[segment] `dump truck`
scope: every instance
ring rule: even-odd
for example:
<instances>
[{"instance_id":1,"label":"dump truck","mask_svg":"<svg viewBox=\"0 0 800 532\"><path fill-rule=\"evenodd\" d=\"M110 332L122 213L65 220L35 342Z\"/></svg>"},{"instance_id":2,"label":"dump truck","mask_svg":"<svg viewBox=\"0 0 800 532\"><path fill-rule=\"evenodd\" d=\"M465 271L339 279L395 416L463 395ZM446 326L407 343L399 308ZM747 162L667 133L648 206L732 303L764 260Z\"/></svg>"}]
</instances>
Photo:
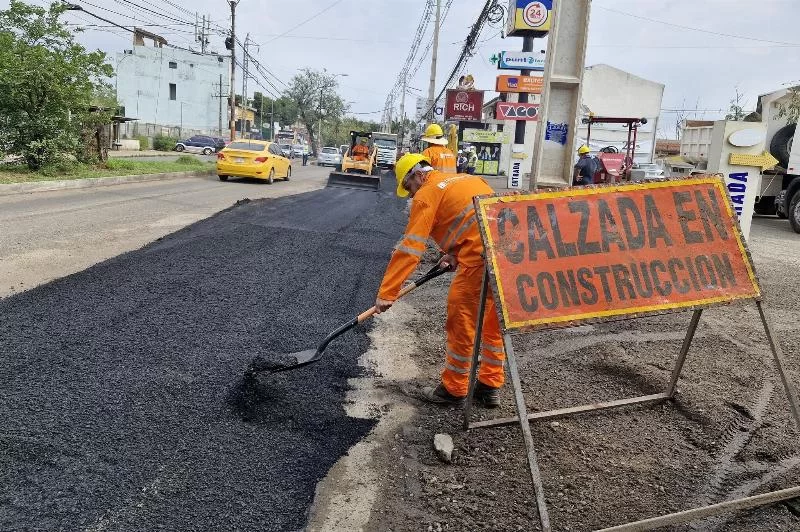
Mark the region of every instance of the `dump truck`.
<instances>
[{"instance_id":1,"label":"dump truck","mask_svg":"<svg viewBox=\"0 0 800 532\"><path fill-rule=\"evenodd\" d=\"M373 143L376 148L376 163L378 167L386 169L393 169L397 159L397 148L398 138L397 134L377 132L372 132L372 139Z\"/></svg>"}]
</instances>

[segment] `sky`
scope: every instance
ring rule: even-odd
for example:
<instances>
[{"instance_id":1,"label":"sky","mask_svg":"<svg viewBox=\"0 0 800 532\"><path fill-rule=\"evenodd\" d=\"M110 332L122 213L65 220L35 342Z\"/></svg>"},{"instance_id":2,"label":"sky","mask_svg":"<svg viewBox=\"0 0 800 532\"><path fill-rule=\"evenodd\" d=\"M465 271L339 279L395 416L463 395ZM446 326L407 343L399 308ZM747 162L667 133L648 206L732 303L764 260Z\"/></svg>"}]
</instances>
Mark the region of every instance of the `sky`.
<instances>
[{"instance_id":1,"label":"sky","mask_svg":"<svg viewBox=\"0 0 800 532\"><path fill-rule=\"evenodd\" d=\"M687 118L722 119L737 89L742 94L745 110L754 110L758 95L800 83L800 34L796 31L800 13L800 0L593 0L586 65L605 63L640 77L665 84L659 137L674 138L676 110L686 109ZM364 119L380 121L386 98L406 59L427 0L240 0L237 9L237 36L243 40L246 34L261 47L253 49L254 55L275 76L269 80L280 89L302 68L324 69L339 75L340 93L349 104L350 113ZM210 16L212 21L211 50L224 51L222 28L231 26L227 0L71 0L89 11L127 27L140 26L164 36L172 45L194 47L193 13ZM455 64L470 28L484 5L484 0L441 0L443 7L452 4L441 29L437 74L437 94ZM466 70L474 76L477 89L492 90L497 72L488 59L500 50L521 50L522 38L502 38L501 27L486 26ZM88 48L103 50L113 57L132 44L132 34L79 12L66 13L63 20L88 27L77 39ZM426 55L408 85L406 113L413 116L417 94L426 96L430 77L430 54ZM431 23L420 48L424 50L431 36ZM546 48L545 40L536 40L535 49ZM249 82L250 91L262 89L254 82ZM10 0L0 0L0 6L6 9ZM27 0L45 6L48 0Z\"/></svg>"}]
</instances>

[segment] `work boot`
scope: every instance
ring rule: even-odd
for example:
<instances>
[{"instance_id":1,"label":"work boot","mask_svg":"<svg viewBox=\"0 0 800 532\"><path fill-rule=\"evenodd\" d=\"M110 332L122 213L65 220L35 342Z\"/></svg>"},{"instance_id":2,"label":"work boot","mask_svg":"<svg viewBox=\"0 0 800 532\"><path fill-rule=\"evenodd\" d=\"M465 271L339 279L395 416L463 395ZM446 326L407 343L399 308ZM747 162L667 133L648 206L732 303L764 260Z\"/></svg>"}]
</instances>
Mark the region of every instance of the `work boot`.
<instances>
[{"instance_id":1,"label":"work boot","mask_svg":"<svg viewBox=\"0 0 800 532\"><path fill-rule=\"evenodd\" d=\"M496 408L500 406L500 388L491 387L479 381L475 387L473 396L476 401L483 404L486 408Z\"/></svg>"},{"instance_id":2,"label":"work boot","mask_svg":"<svg viewBox=\"0 0 800 532\"><path fill-rule=\"evenodd\" d=\"M465 402L465 397L460 397L450 394L442 384L440 384L434 388L435 387L425 387L419 390L417 397L426 402L442 405L459 406L463 406Z\"/></svg>"}]
</instances>

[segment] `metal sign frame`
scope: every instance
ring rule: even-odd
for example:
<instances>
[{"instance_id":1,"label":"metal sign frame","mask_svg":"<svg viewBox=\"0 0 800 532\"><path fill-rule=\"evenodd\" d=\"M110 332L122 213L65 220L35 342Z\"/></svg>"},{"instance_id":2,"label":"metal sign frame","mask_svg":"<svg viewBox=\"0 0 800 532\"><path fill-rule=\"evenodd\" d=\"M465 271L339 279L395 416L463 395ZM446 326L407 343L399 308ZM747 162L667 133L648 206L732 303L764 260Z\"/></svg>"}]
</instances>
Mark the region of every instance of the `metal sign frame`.
<instances>
[{"instance_id":1,"label":"metal sign frame","mask_svg":"<svg viewBox=\"0 0 800 532\"><path fill-rule=\"evenodd\" d=\"M702 313L703 309L712 305L676 309L672 312L693 311L682 345L668 381L663 392L654 394L567 407L529 414L526 407L511 332L500 319L503 330L503 341L506 354L506 366L512 385L517 416L479 421L471 421L471 412L480 356L482 327L488 292L492 289L498 313L502 315L500 299L494 279L492 262L488 260L483 276L469 379L469 388L463 415L463 430L519 424L522 432L532 484L534 489L539 519L544 532L551 531L550 521L530 423L590 412L613 409L631 405L660 403L674 399L679 379ZM681 524L731 511L743 510L794 498L800 496L800 485L789 488L659 516L602 529L603 532L633 532L664 526ZM772 327L759 295L737 301L751 300L755 302L769 345L777 371L787 396L790 411L798 428L800 428L800 401L786 373L783 353L774 335ZM576 324L556 324L553 328L570 328L584 323L580 322ZM485 247L487 243L484 224L480 223L481 234ZM482 198L475 198L476 215L480 216L479 202ZM734 228L741 233L737 220L733 218ZM756 273L748 250L746 257ZM613 321L613 319L601 319L596 321ZM522 329L516 332L526 332Z\"/></svg>"}]
</instances>

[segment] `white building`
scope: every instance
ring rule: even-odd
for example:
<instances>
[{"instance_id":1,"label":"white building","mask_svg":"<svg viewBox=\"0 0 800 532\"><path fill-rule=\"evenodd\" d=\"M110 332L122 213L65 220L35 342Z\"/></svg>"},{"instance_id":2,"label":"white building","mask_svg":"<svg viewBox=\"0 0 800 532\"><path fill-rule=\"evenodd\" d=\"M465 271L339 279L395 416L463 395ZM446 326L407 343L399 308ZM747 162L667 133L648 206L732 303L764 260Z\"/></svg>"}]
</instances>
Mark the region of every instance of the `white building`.
<instances>
[{"instance_id":1,"label":"white building","mask_svg":"<svg viewBox=\"0 0 800 532\"><path fill-rule=\"evenodd\" d=\"M167 43L160 37L144 32L135 33L133 49L117 54L117 78L115 82L118 100L125 110L124 115L139 119L122 132L131 136L134 127L139 135L150 136L161 133L183 135L199 133L218 134L228 126L227 98L230 72L230 57L213 54L203 54L162 46ZM154 41L155 46L145 46L143 36Z\"/></svg>"}]
</instances>

